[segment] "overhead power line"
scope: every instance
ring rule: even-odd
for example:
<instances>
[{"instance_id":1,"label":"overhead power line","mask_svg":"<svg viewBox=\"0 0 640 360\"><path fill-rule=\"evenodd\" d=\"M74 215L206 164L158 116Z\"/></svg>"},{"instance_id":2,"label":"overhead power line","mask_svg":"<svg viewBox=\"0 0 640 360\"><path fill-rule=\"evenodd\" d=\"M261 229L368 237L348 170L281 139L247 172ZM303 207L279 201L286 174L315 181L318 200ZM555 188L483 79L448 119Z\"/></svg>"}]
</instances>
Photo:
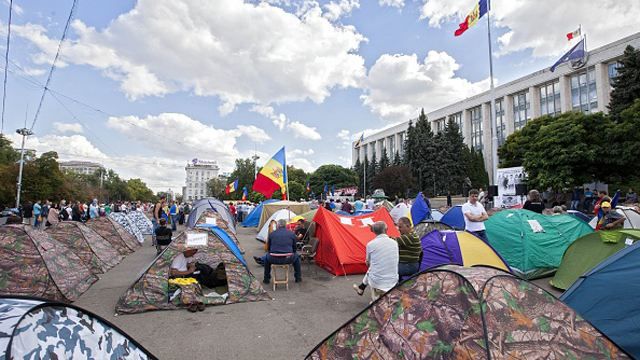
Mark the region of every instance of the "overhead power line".
<instances>
[{"instance_id":1,"label":"overhead power line","mask_svg":"<svg viewBox=\"0 0 640 360\"><path fill-rule=\"evenodd\" d=\"M3 134L4 126L5 108L7 92L7 79L8 75L7 73L9 58L10 41L11 33L12 12L12 8L13 0L10 0L9 7L8 25L7 34L6 46L5 59L5 64L3 86L2 108L1 117L0 134Z\"/></svg>"}]
</instances>

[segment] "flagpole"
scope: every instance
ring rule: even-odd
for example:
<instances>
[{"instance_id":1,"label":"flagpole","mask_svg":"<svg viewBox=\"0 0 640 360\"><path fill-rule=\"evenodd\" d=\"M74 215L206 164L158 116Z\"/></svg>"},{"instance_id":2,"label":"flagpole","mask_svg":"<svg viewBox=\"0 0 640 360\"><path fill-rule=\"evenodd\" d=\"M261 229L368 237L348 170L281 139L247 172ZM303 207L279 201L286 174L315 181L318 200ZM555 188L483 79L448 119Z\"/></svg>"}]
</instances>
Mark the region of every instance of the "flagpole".
<instances>
[{"instance_id":1,"label":"flagpole","mask_svg":"<svg viewBox=\"0 0 640 360\"><path fill-rule=\"evenodd\" d=\"M487 12L487 22L488 44L490 74L490 91L491 103L490 116L492 136L492 184L495 184L497 180L498 157L497 152L498 144L497 125L495 119L495 97L494 78L493 71L492 50L492 46L490 26L490 18L491 4L489 1Z\"/></svg>"}]
</instances>

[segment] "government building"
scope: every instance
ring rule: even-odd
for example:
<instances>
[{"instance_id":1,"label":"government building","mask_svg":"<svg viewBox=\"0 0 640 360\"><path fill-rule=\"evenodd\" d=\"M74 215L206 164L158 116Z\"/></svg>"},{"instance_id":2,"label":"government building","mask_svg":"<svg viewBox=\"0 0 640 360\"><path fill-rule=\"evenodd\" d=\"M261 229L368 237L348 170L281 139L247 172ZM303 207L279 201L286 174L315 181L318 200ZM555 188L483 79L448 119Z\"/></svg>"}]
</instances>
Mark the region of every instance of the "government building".
<instances>
[{"instance_id":1,"label":"government building","mask_svg":"<svg viewBox=\"0 0 640 360\"><path fill-rule=\"evenodd\" d=\"M59 169L64 172L72 172L85 175L90 175L94 174L97 170L104 170L104 168L101 164L93 162L85 161L79 161L74 160L70 161L59 161Z\"/></svg>"},{"instance_id":2,"label":"government building","mask_svg":"<svg viewBox=\"0 0 640 360\"><path fill-rule=\"evenodd\" d=\"M507 137L515 131L524 127L529 120L545 115L554 115L570 111L581 111L585 113L600 112L607 112L607 106L610 100L611 83L617 72L618 60L628 45L640 49L640 32L588 52L587 62L578 69L573 69L570 63L560 64L553 73L547 68L495 87L495 118L497 131L498 145L502 145ZM486 91L472 97L450 104L426 114L431 123L434 134L443 130L447 122L451 119L459 125L466 145L482 152L485 160L485 167L492 179L492 164L491 101L490 92ZM391 159L397 151L402 157L408 120L365 137L360 147L355 149L356 141L352 147L352 165L358 160L372 159L374 152L379 161L384 148Z\"/></svg>"},{"instance_id":3,"label":"government building","mask_svg":"<svg viewBox=\"0 0 640 360\"><path fill-rule=\"evenodd\" d=\"M183 201L191 202L197 200L208 197L209 196L208 192L207 183L210 179L218 177L218 173L220 169L216 161L209 161L194 159L185 166L186 176L186 186L183 187Z\"/></svg>"}]
</instances>

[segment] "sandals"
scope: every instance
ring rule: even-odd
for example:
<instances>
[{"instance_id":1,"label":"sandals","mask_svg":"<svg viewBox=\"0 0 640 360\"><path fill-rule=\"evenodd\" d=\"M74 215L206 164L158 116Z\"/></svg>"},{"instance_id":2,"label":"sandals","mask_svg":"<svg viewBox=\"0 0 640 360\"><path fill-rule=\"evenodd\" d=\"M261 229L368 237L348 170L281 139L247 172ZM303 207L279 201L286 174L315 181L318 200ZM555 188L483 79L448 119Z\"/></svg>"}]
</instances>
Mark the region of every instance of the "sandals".
<instances>
[{"instance_id":1,"label":"sandals","mask_svg":"<svg viewBox=\"0 0 640 360\"><path fill-rule=\"evenodd\" d=\"M356 291L359 296L362 296L364 292L364 289L361 289L357 284L353 284L353 287L355 291Z\"/></svg>"},{"instance_id":2,"label":"sandals","mask_svg":"<svg viewBox=\"0 0 640 360\"><path fill-rule=\"evenodd\" d=\"M194 304L190 304L187 309L188 311L194 313L198 311L204 311L205 309L205 304L203 303L192 303Z\"/></svg>"}]
</instances>

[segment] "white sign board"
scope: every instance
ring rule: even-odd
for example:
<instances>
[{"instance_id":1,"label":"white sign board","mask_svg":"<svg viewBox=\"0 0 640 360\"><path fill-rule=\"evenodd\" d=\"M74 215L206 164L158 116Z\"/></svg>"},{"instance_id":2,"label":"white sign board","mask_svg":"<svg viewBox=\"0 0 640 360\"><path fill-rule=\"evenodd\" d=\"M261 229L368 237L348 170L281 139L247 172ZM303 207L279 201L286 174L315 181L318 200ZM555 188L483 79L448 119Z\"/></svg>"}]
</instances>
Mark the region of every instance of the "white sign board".
<instances>
[{"instance_id":1,"label":"white sign board","mask_svg":"<svg viewBox=\"0 0 640 360\"><path fill-rule=\"evenodd\" d=\"M527 197L515 195L500 195L494 197L494 207L501 208L511 208L517 205L523 204Z\"/></svg>"},{"instance_id":2,"label":"white sign board","mask_svg":"<svg viewBox=\"0 0 640 360\"><path fill-rule=\"evenodd\" d=\"M634 240L630 238L626 238L625 243L626 247L627 246L633 245L634 241Z\"/></svg>"},{"instance_id":3,"label":"white sign board","mask_svg":"<svg viewBox=\"0 0 640 360\"><path fill-rule=\"evenodd\" d=\"M340 222L345 225L353 225L352 220L351 218L344 217L340 217Z\"/></svg>"},{"instance_id":4,"label":"white sign board","mask_svg":"<svg viewBox=\"0 0 640 360\"><path fill-rule=\"evenodd\" d=\"M214 218L206 217L206 224L208 224L216 226L217 224L216 218Z\"/></svg>"},{"instance_id":5,"label":"white sign board","mask_svg":"<svg viewBox=\"0 0 640 360\"><path fill-rule=\"evenodd\" d=\"M544 232L544 229L540 223L536 220L527 220L533 232L536 233Z\"/></svg>"},{"instance_id":6,"label":"white sign board","mask_svg":"<svg viewBox=\"0 0 640 360\"><path fill-rule=\"evenodd\" d=\"M373 219L368 217L369 218L364 218L360 220L364 226L372 225L374 224Z\"/></svg>"},{"instance_id":7,"label":"white sign board","mask_svg":"<svg viewBox=\"0 0 640 360\"><path fill-rule=\"evenodd\" d=\"M497 177L498 195L516 195L516 185L524 182L526 176L523 167L512 167L510 168L503 168L497 169Z\"/></svg>"},{"instance_id":8,"label":"white sign board","mask_svg":"<svg viewBox=\"0 0 640 360\"><path fill-rule=\"evenodd\" d=\"M207 246L208 233L187 233L186 245L187 247L202 246Z\"/></svg>"}]
</instances>

